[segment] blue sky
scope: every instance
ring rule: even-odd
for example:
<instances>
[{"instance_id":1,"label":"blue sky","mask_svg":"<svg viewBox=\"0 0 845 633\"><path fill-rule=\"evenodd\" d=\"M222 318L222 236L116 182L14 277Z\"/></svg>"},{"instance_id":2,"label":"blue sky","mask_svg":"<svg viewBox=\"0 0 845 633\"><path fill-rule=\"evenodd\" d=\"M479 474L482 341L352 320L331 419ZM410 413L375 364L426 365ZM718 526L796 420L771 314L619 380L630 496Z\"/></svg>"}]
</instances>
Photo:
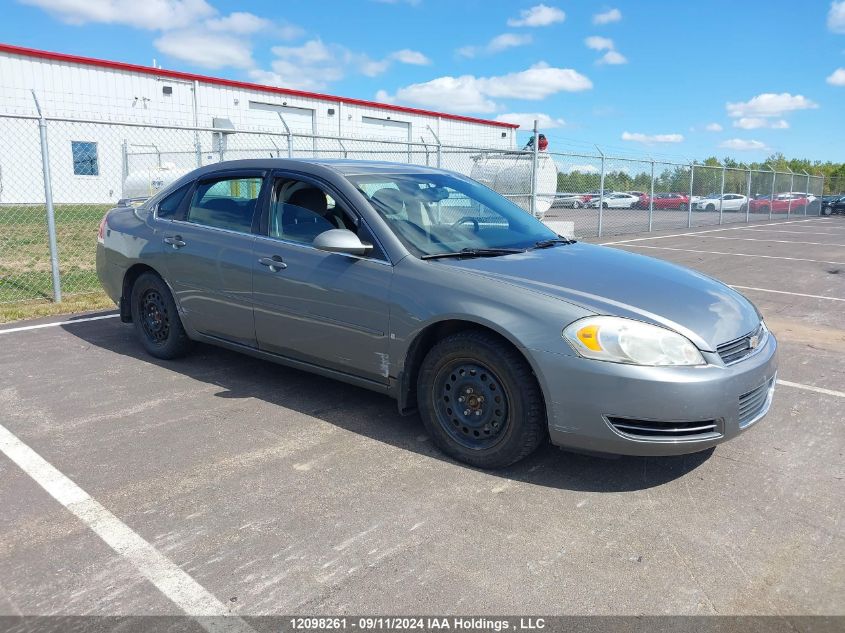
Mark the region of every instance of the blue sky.
<instances>
[{"instance_id":1,"label":"blue sky","mask_svg":"<svg viewBox=\"0 0 845 633\"><path fill-rule=\"evenodd\" d=\"M606 153L688 159L730 155L741 160L758 160L777 150L791 157L843 161L845 151L845 1L719 0L700 2L681 0L558 1L444 0L313 0L306 2L203 0L1 0L0 40L6 43L148 65L154 60L167 68L517 122L528 121L538 114L554 149L587 150L597 143Z\"/></svg>"}]
</instances>

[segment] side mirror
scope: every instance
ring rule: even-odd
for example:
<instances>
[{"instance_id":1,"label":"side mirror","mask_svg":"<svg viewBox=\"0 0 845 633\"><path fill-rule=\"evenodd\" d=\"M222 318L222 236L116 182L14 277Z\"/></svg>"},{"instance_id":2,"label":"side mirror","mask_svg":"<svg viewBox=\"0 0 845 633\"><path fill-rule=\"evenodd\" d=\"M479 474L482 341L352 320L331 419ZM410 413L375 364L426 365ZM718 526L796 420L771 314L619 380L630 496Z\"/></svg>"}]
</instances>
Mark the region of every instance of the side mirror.
<instances>
[{"instance_id":1,"label":"side mirror","mask_svg":"<svg viewBox=\"0 0 845 633\"><path fill-rule=\"evenodd\" d=\"M363 243L354 232L345 229L332 229L319 234L315 237L312 244L315 248L326 252L356 255L365 255L373 249L373 245Z\"/></svg>"}]
</instances>

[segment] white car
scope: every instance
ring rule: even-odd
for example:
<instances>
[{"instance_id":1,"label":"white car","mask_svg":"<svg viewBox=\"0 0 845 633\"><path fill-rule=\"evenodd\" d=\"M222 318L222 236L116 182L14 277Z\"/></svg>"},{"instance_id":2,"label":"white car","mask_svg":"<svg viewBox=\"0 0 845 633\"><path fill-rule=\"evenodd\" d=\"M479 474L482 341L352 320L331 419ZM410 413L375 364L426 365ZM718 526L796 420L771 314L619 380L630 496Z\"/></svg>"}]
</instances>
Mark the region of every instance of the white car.
<instances>
[{"instance_id":1,"label":"white car","mask_svg":"<svg viewBox=\"0 0 845 633\"><path fill-rule=\"evenodd\" d=\"M720 210L728 212L743 212L747 209L748 200L746 196L739 194L724 194L720 196L718 195L707 196L700 199L694 203L694 209L698 211L709 211L711 212Z\"/></svg>"},{"instance_id":2,"label":"white car","mask_svg":"<svg viewBox=\"0 0 845 633\"><path fill-rule=\"evenodd\" d=\"M618 208L627 209L632 208L639 202L640 198L636 196L626 193L613 193L611 194L606 194L601 200L598 198L591 200L588 205L591 208L598 208L600 205L604 208Z\"/></svg>"}]
</instances>

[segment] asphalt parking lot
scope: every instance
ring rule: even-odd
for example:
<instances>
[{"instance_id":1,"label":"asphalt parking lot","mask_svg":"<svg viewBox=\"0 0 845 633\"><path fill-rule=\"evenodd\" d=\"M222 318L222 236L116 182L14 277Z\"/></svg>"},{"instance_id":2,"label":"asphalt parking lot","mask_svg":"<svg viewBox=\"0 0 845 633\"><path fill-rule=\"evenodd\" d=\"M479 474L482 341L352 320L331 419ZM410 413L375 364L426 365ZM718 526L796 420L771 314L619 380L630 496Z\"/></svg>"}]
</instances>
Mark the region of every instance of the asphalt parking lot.
<instances>
[{"instance_id":1,"label":"asphalt parking lot","mask_svg":"<svg viewBox=\"0 0 845 633\"><path fill-rule=\"evenodd\" d=\"M736 287L758 305L781 344L779 383L770 415L742 436L709 452L677 458L601 458L547 448L511 469L486 473L453 462L434 449L417 417L398 417L394 401L366 391L204 345L183 361L159 362L144 355L130 328L115 319L68 318L60 326L26 329L51 320L0 327L0 432L0 561L0 615L176 614L185 603L242 614L702 614L845 615L845 316L845 217L805 218L716 227L591 240L691 266ZM25 471L9 454L30 465Z\"/></svg>"}]
</instances>

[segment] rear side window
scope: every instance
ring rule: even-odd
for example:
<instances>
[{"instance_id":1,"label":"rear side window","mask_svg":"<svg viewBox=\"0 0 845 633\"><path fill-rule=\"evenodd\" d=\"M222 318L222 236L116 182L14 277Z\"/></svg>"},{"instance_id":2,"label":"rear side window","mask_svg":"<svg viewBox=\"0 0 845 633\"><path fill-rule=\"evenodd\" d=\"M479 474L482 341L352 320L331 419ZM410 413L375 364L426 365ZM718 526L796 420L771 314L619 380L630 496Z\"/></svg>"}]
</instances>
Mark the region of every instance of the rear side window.
<instances>
[{"instance_id":1,"label":"rear side window","mask_svg":"<svg viewBox=\"0 0 845 633\"><path fill-rule=\"evenodd\" d=\"M201 182L197 187L188 210L187 221L206 226L247 233L251 231L253 216L262 186L263 178L256 177L252 178L232 178Z\"/></svg>"},{"instance_id":2,"label":"rear side window","mask_svg":"<svg viewBox=\"0 0 845 633\"><path fill-rule=\"evenodd\" d=\"M157 215L160 218L166 218L170 219L174 218L190 186L190 183L178 189L161 200L158 206Z\"/></svg>"}]
</instances>

